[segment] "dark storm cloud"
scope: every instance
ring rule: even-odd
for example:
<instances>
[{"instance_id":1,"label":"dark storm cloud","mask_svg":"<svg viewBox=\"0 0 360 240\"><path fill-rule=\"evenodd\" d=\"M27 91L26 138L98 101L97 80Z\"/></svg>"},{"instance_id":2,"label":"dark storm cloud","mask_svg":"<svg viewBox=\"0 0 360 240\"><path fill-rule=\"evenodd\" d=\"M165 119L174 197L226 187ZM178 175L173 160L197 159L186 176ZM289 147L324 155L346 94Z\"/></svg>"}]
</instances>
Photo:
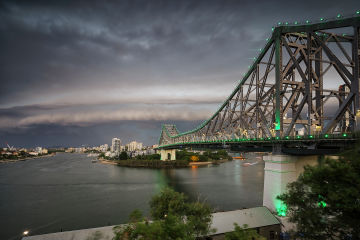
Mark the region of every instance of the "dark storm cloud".
<instances>
[{"instance_id":1,"label":"dark storm cloud","mask_svg":"<svg viewBox=\"0 0 360 240\"><path fill-rule=\"evenodd\" d=\"M0 6L0 125L4 132L12 128L21 128L22 135L36 125L37 133L41 133L41 127L57 126L61 129L75 125L87 129L93 124L122 122L123 126L136 126L130 120L144 121L147 117L152 121L182 121L206 119L230 93L251 62L250 58L256 55L256 49L263 47L265 40L271 33L271 28L277 21L289 21L332 17L339 13L352 13L359 8L358 1L352 0L341 1L341 6L338 1L225 1L102 1L1 1Z\"/></svg>"},{"instance_id":2,"label":"dark storm cloud","mask_svg":"<svg viewBox=\"0 0 360 240\"><path fill-rule=\"evenodd\" d=\"M225 72L222 68L229 63L233 66L239 64L232 58L224 62L225 54L229 57L229 50L226 46L230 43L252 40L250 34L245 31L238 30L245 18L236 14L229 4L214 6L203 3L179 2L160 2L152 4L145 2L113 4L108 2L103 4L87 1L82 4L68 5L17 4L12 2L5 3L5 8L1 11L2 25L1 49L3 53L1 69L4 85L2 89L1 101L13 101L19 98L34 98L36 94L50 95L59 90L91 88L101 86L105 88L114 87L141 87L145 84L159 85L164 83L180 85L190 83L187 79L206 74L212 74L205 72L212 69L212 73ZM203 82L208 79L196 79Z\"/></svg>"}]
</instances>

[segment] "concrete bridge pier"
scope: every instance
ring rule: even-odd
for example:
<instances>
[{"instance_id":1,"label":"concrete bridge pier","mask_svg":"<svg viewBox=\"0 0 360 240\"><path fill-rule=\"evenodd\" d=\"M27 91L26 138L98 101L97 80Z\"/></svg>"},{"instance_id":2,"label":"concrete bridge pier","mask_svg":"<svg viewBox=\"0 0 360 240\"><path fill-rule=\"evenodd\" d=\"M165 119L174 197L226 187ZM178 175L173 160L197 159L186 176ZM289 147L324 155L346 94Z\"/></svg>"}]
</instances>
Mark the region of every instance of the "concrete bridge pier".
<instances>
[{"instance_id":1,"label":"concrete bridge pier","mask_svg":"<svg viewBox=\"0 0 360 240\"><path fill-rule=\"evenodd\" d=\"M298 177L304 170L305 165L318 165L318 156L294 156L279 154L269 154L271 155L264 156L263 159L265 163L264 176L263 206L265 206L272 211L277 213L278 216L282 217L286 217L287 206L281 201L276 199L277 196L285 192L287 184L295 181ZM291 228L291 226L285 226L285 228ZM284 221L284 223L288 221Z\"/></svg>"},{"instance_id":2,"label":"concrete bridge pier","mask_svg":"<svg viewBox=\"0 0 360 240\"><path fill-rule=\"evenodd\" d=\"M160 153L161 157L160 160L164 161L169 160L176 160L176 150L174 149L165 149L167 150L161 149Z\"/></svg>"}]
</instances>

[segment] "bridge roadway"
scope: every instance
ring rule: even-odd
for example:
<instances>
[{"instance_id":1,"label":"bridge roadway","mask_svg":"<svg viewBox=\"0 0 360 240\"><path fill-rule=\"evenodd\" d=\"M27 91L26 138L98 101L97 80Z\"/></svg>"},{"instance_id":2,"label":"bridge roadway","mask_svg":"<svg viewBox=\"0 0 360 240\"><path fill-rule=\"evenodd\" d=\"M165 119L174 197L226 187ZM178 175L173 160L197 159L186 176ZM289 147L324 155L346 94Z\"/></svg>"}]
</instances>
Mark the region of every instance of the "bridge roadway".
<instances>
[{"instance_id":1,"label":"bridge roadway","mask_svg":"<svg viewBox=\"0 0 360 240\"><path fill-rule=\"evenodd\" d=\"M227 149L231 151L239 152L243 151L250 152L272 152L283 153L291 155L314 155L335 154L345 149L350 145L355 143L359 137L358 134L345 133L341 134L310 135L300 136L287 136L282 138L278 137L258 138L243 138L223 140L187 142L183 142L159 146L159 149L184 149L188 148L201 150L202 149Z\"/></svg>"}]
</instances>

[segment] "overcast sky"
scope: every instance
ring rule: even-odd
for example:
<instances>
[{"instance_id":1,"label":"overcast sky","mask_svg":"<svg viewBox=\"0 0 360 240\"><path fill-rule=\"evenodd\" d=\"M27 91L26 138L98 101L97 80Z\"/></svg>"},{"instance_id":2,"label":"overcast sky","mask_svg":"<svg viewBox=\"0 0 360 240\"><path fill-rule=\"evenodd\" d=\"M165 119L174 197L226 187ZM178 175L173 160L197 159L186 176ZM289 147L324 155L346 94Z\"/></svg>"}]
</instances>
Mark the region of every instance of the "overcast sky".
<instances>
[{"instance_id":1,"label":"overcast sky","mask_svg":"<svg viewBox=\"0 0 360 240\"><path fill-rule=\"evenodd\" d=\"M359 0L332 1L328 0L312 1L252 1L209 1L133 1L73 1L34 1L0 1L0 146L4 146L5 142L18 147L47 146L65 146L96 145L111 142L111 137L119 137L125 143L135 139L148 145L157 143L162 123L176 123L181 131L189 130L210 116L231 92L251 62L251 58L257 54L256 50L264 46L266 38L271 35L271 27L279 21L290 21L334 17L337 13L352 14L360 8Z\"/></svg>"}]
</instances>

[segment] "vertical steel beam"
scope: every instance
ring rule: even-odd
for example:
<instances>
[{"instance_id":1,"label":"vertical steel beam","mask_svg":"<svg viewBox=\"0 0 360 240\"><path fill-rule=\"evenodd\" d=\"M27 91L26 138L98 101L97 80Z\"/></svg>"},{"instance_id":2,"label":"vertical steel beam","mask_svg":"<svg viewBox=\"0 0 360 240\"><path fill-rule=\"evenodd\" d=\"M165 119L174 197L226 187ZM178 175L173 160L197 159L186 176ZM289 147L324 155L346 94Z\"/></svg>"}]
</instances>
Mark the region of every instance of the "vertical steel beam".
<instances>
[{"instance_id":1,"label":"vertical steel beam","mask_svg":"<svg viewBox=\"0 0 360 240\"><path fill-rule=\"evenodd\" d=\"M256 90L255 88L256 94L256 109L255 107L256 114L255 118L256 116L255 137L258 138L259 136L259 131L260 129L258 125L259 121L259 64L257 64L256 67Z\"/></svg>"},{"instance_id":2,"label":"vertical steel beam","mask_svg":"<svg viewBox=\"0 0 360 240\"><path fill-rule=\"evenodd\" d=\"M359 66L360 58L360 27L355 25L354 30L354 38L352 44L352 59L354 63L353 74L354 77L352 82L351 83L351 92L355 94L354 96L354 100L353 109L354 116L356 116L357 112L360 108L359 104L359 80L360 64ZM359 126L355 126L356 124L356 120L353 125L353 129L351 130L354 130L359 128Z\"/></svg>"},{"instance_id":3,"label":"vertical steel beam","mask_svg":"<svg viewBox=\"0 0 360 240\"><path fill-rule=\"evenodd\" d=\"M305 90L307 98L308 112L308 134L310 135L313 133L311 132L312 126L312 62L311 58L312 50L312 43L311 45L312 40L312 36L311 32L308 32L307 35L307 74L308 72L307 80L305 83Z\"/></svg>"},{"instance_id":4,"label":"vertical steel beam","mask_svg":"<svg viewBox=\"0 0 360 240\"><path fill-rule=\"evenodd\" d=\"M283 120L282 111L282 88L283 84L282 67L282 42L281 33L277 31L275 34L276 34L275 41L275 90L275 129L276 135L277 137L281 137L283 128L282 124Z\"/></svg>"},{"instance_id":5,"label":"vertical steel beam","mask_svg":"<svg viewBox=\"0 0 360 240\"><path fill-rule=\"evenodd\" d=\"M316 101L315 105L317 113L318 117L319 116L318 120L319 124L322 130L323 126L323 80L323 74L322 53L322 49L316 53L315 56L316 59L315 64L315 73L317 76L318 82L317 84L318 86L316 90L315 97Z\"/></svg>"}]
</instances>

